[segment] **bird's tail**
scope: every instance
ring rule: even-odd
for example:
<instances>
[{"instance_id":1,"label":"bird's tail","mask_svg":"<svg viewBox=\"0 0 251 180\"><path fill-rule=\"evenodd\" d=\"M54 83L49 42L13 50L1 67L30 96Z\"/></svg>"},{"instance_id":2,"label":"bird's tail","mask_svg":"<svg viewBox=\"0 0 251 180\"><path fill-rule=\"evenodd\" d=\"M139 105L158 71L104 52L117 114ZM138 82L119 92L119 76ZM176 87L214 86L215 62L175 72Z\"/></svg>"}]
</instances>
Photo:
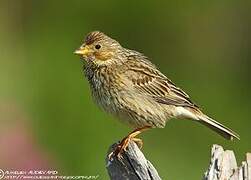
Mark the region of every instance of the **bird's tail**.
<instances>
[{"instance_id":1,"label":"bird's tail","mask_svg":"<svg viewBox=\"0 0 251 180\"><path fill-rule=\"evenodd\" d=\"M218 122L207 116L201 113L200 114L196 116L200 119L199 120L198 122L199 122L204 125L208 127L220 135L229 140L233 140L234 138L239 139L240 139L240 136L232 130L230 128L226 127Z\"/></svg>"}]
</instances>

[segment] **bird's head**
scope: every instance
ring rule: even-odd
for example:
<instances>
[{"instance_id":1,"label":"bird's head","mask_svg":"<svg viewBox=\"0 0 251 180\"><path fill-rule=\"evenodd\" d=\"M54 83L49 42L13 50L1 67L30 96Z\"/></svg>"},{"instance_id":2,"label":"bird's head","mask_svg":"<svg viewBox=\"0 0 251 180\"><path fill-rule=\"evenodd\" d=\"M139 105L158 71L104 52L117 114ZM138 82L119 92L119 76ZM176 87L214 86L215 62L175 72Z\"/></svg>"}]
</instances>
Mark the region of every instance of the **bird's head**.
<instances>
[{"instance_id":1,"label":"bird's head","mask_svg":"<svg viewBox=\"0 0 251 180\"><path fill-rule=\"evenodd\" d=\"M103 33L98 31L94 31L90 33L86 36L86 37L83 44L74 52L75 54L79 55L89 63L93 63L97 65L105 65L115 60L119 53L122 47L121 46L117 41L109 37Z\"/></svg>"}]
</instances>

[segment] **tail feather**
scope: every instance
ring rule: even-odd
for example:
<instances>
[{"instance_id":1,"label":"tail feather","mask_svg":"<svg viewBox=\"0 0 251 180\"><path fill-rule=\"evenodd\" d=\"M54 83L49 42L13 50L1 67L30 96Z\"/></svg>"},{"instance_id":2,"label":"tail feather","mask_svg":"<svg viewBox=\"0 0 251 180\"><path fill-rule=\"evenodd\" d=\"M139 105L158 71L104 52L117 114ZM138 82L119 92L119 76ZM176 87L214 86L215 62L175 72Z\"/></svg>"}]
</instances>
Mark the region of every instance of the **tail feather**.
<instances>
[{"instance_id":1,"label":"tail feather","mask_svg":"<svg viewBox=\"0 0 251 180\"><path fill-rule=\"evenodd\" d=\"M207 116L203 114L203 115L198 116L199 120L198 122L199 122L204 125L208 127L220 135L229 140L233 140L235 138L239 140L240 140L240 136L232 130L230 128L226 127L218 122Z\"/></svg>"}]
</instances>

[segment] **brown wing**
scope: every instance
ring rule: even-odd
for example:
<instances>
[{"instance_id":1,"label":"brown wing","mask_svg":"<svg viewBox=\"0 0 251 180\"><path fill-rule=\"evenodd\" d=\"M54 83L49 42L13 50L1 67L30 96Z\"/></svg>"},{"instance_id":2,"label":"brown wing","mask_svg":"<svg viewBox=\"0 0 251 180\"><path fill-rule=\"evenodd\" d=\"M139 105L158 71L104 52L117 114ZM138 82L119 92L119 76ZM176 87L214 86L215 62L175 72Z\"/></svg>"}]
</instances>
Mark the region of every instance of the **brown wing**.
<instances>
[{"instance_id":1,"label":"brown wing","mask_svg":"<svg viewBox=\"0 0 251 180\"><path fill-rule=\"evenodd\" d=\"M138 60L138 58L132 61L128 61L126 71L124 72L128 79L129 78L132 82L134 87L139 93L143 93L150 96L158 102L161 103L171 105L179 106L194 107L192 108L198 107L191 101L189 96L183 91L173 83L164 75L152 64L147 60Z\"/></svg>"}]
</instances>

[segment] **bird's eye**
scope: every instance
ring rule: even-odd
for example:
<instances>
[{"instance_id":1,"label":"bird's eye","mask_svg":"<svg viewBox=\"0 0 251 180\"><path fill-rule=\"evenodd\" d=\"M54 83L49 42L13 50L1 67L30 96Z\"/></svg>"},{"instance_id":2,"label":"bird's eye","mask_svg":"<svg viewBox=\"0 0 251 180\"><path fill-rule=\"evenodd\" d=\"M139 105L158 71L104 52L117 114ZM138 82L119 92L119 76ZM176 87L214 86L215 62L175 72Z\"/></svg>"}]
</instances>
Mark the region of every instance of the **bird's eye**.
<instances>
[{"instance_id":1,"label":"bird's eye","mask_svg":"<svg viewBox=\"0 0 251 180\"><path fill-rule=\"evenodd\" d=\"M95 46L96 49L100 49L101 47L102 46L98 44L96 45Z\"/></svg>"}]
</instances>

